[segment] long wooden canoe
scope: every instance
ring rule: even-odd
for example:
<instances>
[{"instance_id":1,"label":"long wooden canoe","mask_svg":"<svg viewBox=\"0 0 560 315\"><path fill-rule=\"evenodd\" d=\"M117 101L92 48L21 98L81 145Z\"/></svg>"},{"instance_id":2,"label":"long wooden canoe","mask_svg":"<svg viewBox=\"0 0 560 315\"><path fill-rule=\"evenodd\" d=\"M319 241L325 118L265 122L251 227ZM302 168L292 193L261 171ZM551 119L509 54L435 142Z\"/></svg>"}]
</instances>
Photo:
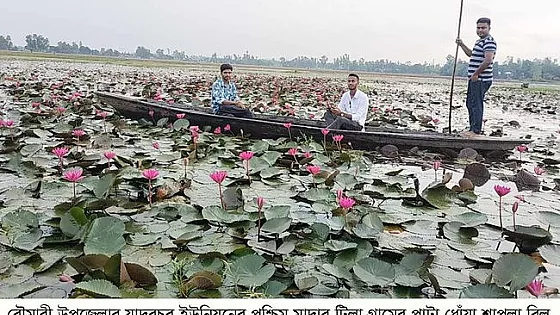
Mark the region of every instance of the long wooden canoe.
<instances>
[{"instance_id":1,"label":"long wooden canoe","mask_svg":"<svg viewBox=\"0 0 560 315\"><path fill-rule=\"evenodd\" d=\"M104 92L97 92L98 99L103 103L111 106L124 117L132 119L151 119L148 112L153 111L156 120L167 116L173 122L176 118L176 114L184 113L192 125L222 127L229 123L233 132L237 134L242 129L245 135L255 138L266 139L264 138L275 139L281 137L288 137L288 131L283 123L292 122L291 132L293 136L305 135L313 138L321 144L324 138L321 129L325 128L325 123L317 120L297 119L290 117L255 114L254 119L239 118L213 114L211 109L187 104L170 104L163 102L157 102L136 97ZM511 139L500 137L481 136L474 138L466 138L456 134L444 134L436 132L370 127L366 127L366 131L331 130L328 136L335 134L340 134L344 135L343 143L350 143L354 149L369 150L374 150L384 145L391 144L401 148L410 148L415 147L437 151L453 151L457 152L465 148L471 148L476 150L480 153L487 153L491 151L508 151L519 145L530 143L530 140L522 139Z\"/></svg>"}]
</instances>

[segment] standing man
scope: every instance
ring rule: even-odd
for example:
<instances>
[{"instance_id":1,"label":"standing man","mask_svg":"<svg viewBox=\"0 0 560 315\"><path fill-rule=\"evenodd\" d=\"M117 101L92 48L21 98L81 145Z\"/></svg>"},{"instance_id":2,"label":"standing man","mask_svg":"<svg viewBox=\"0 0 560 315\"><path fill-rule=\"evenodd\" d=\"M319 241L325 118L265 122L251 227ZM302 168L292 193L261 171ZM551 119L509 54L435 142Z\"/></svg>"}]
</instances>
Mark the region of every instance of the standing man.
<instances>
[{"instance_id":1,"label":"standing man","mask_svg":"<svg viewBox=\"0 0 560 315\"><path fill-rule=\"evenodd\" d=\"M235 84L232 80L233 67L229 64L223 64L220 66L221 78L216 80L213 84L211 93L212 99L212 108L215 114L226 115L245 118L253 118L253 115L251 111L245 107L244 103L239 98Z\"/></svg>"},{"instance_id":2,"label":"standing man","mask_svg":"<svg viewBox=\"0 0 560 315\"><path fill-rule=\"evenodd\" d=\"M489 34L491 22L490 18L481 18L477 20L477 34L479 38L476 42L472 50L467 47L460 38L456 39L456 43L460 46L466 55L470 57L468 68L468 86L466 104L469 114L469 119L470 129L463 135L468 136L473 136L481 134L482 130L484 104L484 98L486 93L492 84L493 78L493 63L497 47L496 43L492 36Z\"/></svg>"},{"instance_id":3,"label":"standing man","mask_svg":"<svg viewBox=\"0 0 560 315\"><path fill-rule=\"evenodd\" d=\"M343 94L337 108L333 107L328 107L324 117L328 129L359 130L365 130L365 123L369 104L369 100L366 94L358 89L359 79L357 74L352 73L348 75L347 85L349 90Z\"/></svg>"}]
</instances>

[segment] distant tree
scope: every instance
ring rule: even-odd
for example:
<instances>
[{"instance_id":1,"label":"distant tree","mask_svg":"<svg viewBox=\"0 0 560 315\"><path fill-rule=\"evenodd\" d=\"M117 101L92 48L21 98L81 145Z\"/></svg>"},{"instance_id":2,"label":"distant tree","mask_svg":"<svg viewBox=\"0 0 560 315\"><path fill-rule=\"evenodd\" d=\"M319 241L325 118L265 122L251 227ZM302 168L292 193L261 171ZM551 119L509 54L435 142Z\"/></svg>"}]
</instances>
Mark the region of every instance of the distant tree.
<instances>
[{"instance_id":1,"label":"distant tree","mask_svg":"<svg viewBox=\"0 0 560 315\"><path fill-rule=\"evenodd\" d=\"M7 37L1 36L0 37L0 50L12 50L14 47L10 35L5 36Z\"/></svg>"},{"instance_id":2,"label":"distant tree","mask_svg":"<svg viewBox=\"0 0 560 315\"><path fill-rule=\"evenodd\" d=\"M41 51L39 52L44 52L48 50L49 46L49 42L48 38L41 36L43 35L31 34L33 35L29 35L25 36L26 44L25 48L31 51L32 52Z\"/></svg>"},{"instance_id":3,"label":"distant tree","mask_svg":"<svg viewBox=\"0 0 560 315\"><path fill-rule=\"evenodd\" d=\"M148 59L152 57L150 50L142 46L138 46L135 53L135 56L139 58Z\"/></svg>"}]
</instances>

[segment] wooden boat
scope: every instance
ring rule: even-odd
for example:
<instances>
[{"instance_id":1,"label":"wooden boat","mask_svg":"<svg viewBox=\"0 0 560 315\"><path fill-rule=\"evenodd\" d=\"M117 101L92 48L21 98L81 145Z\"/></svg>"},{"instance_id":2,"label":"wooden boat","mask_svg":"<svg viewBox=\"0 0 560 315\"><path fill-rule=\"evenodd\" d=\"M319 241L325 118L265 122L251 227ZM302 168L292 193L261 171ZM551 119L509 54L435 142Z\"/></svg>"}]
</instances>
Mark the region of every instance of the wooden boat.
<instances>
[{"instance_id":1,"label":"wooden boat","mask_svg":"<svg viewBox=\"0 0 560 315\"><path fill-rule=\"evenodd\" d=\"M124 117L132 119L151 119L148 112L153 111L155 121L166 116L173 122L176 118L176 114L184 113L192 125L222 127L229 124L234 133L239 134L241 128L246 136L262 139L275 139L281 137L288 137L288 131L283 123L292 122L291 133L294 137L302 135L313 138L322 144L324 137L321 131L326 126L323 121L304 119L296 119L292 117L264 115L256 113L254 119L240 118L214 114L210 108L199 107L186 104L171 104L135 97L103 92L96 92L99 101L112 107ZM416 147L446 153L458 152L465 148L473 148L483 155L492 152L497 153L514 149L518 145L530 143L532 141L525 139L511 139L499 137L480 136L475 138L466 138L456 134L444 134L436 132L372 127L366 127L366 131L331 130L328 135L329 142L333 134L344 134L343 143L351 143L352 148L363 150L375 150L384 145L391 144L403 149Z\"/></svg>"}]
</instances>

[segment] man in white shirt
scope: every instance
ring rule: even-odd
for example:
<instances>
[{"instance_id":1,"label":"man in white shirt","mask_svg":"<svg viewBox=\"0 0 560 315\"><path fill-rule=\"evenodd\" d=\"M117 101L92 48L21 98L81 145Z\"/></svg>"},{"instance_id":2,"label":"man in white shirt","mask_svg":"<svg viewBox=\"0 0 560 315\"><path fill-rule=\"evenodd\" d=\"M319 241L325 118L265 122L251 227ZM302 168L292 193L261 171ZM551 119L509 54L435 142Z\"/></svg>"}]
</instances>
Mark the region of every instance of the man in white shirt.
<instances>
[{"instance_id":1,"label":"man in white shirt","mask_svg":"<svg viewBox=\"0 0 560 315\"><path fill-rule=\"evenodd\" d=\"M344 93L339 103L337 108L333 107L328 107L324 117L328 129L359 130L366 130L364 129L369 104L369 100L366 94L358 89L359 79L358 75L352 73L349 74L347 83L349 91Z\"/></svg>"}]
</instances>

